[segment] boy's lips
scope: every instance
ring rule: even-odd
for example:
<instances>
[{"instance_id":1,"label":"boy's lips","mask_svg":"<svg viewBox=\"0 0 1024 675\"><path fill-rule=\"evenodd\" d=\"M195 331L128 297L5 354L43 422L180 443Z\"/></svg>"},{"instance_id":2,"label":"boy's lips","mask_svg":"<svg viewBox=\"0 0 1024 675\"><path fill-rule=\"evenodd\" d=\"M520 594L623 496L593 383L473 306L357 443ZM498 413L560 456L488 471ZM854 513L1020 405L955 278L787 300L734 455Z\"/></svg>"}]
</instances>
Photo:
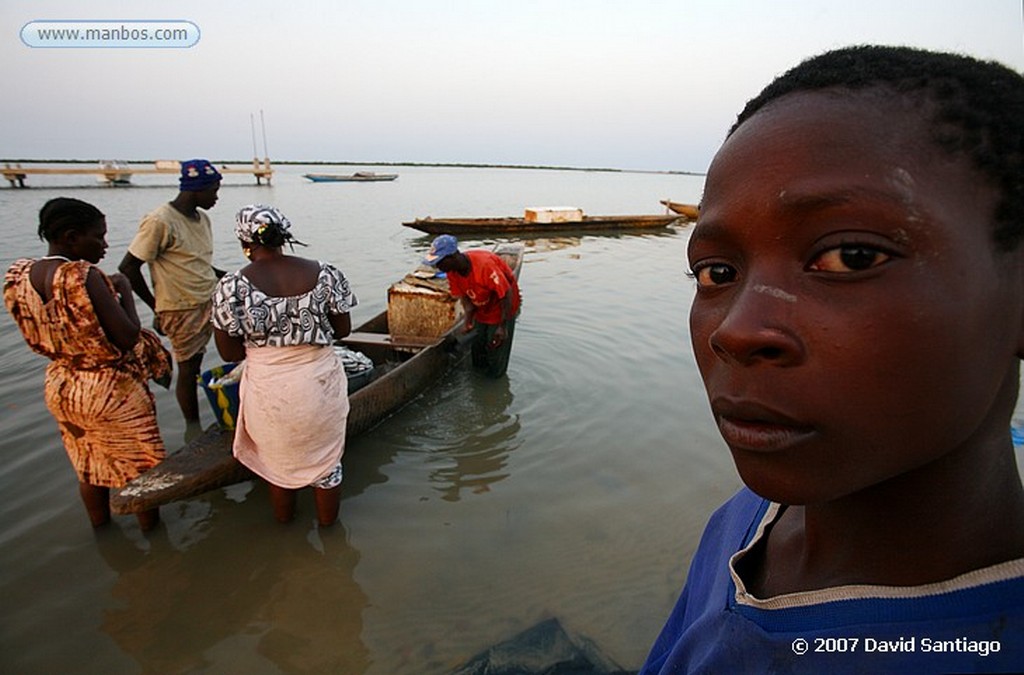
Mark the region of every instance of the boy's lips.
<instances>
[{"instance_id":1,"label":"boy's lips","mask_svg":"<svg viewBox=\"0 0 1024 675\"><path fill-rule=\"evenodd\" d=\"M730 447L756 451L773 451L785 449L805 441L815 433L814 428L776 410L752 401L717 398L711 404L713 412L722 436Z\"/></svg>"}]
</instances>

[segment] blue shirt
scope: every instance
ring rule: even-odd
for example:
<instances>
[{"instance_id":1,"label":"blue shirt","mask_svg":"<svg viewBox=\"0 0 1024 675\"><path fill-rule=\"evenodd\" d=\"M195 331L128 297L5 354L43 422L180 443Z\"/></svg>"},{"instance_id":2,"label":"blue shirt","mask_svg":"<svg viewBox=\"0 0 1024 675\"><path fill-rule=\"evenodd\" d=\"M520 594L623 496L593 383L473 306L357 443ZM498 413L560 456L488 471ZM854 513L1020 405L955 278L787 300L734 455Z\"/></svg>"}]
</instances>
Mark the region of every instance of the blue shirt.
<instances>
[{"instance_id":1,"label":"blue shirt","mask_svg":"<svg viewBox=\"0 0 1024 675\"><path fill-rule=\"evenodd\" d=\"M712 516L691 565L685 589L639 673L806 673L834 675L858 673L1024 672L1024 558L965 574L945 582L914 587L848 586L786 595L760 600L748 594L729 563L734 554L755 544L778 511L778 507L744 488Z\"/></svg>"}]
</instances>

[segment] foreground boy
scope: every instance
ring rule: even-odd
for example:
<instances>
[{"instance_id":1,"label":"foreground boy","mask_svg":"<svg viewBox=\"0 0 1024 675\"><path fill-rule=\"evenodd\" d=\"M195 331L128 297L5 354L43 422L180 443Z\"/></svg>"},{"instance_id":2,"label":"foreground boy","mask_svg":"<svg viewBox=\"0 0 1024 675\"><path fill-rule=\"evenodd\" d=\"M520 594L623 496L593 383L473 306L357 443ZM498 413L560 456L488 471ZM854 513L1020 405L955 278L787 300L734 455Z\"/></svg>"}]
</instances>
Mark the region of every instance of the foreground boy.
<instances>
[{"instance_id":1,"label":"foreground boy","mask_svg":"<svg viewBox=\"0 0 1024 675\"><path fill-rule=\"evenodd\" d=\"M1004 67L958 56L887 47L842 49L811 59L779 78L745 108L712 164L688 254L698 291L690 314L693 347L716 421L746 487L712 517L690 569L687 585L641 673L861 673L1003 672L1024 669L1024 495L1010 437L1024 337L1024 77Z\"/></svg>"}]
</instances>

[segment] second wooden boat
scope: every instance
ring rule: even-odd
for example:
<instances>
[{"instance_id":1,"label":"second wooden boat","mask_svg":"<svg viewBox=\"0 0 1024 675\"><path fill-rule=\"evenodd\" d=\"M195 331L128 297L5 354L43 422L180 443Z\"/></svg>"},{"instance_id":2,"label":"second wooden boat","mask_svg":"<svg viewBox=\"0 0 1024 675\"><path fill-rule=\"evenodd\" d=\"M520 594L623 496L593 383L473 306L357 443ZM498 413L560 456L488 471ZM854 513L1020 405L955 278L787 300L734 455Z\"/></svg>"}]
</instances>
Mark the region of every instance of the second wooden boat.
<instances>
[{"instance_id":1,"label":"second wooden boat","mask_svg":"<svg viewBox=\"0 0 1024 675\"><path fill-rule=\"evenodd\" d=\"M368 356L375 365L368 381L349 395L350 407L345 436L351 438L372 428L401 408L430 386L438 383L449 368L463 359L468 350L467 340L461 338L461 316L458 312L459 305L436 280L424 280L422 287L404 281L389 288L389 308L358 327L339 343ZM252 479L252 475L232 454L233 431L213 427L122 488L111 490L111 511L117 514L134 513L172 502L196 496L217 488ZM519 276L524 250L521 244L503 244L494 249ZM420 335L410 334L418 328Z\"/></svg>"},{"instance_id":2,"label":"second wooden boat","mask_svg":"<svg viewBox=\"0 0 1024 675\"><path fill-rule=\"evenodd\" d=\"M626 231L665 228L683 219L681 215L623 215L619 216L584 216L578 221L540 222L532 221L524 217L466 218L425 218L402 223L407 227L431 234L452 234L458 236L465 233L483 234L490 233L515 234L520 233L555 233L562 234L615 231L619 230Z\"/></svg>"}]
</instances>

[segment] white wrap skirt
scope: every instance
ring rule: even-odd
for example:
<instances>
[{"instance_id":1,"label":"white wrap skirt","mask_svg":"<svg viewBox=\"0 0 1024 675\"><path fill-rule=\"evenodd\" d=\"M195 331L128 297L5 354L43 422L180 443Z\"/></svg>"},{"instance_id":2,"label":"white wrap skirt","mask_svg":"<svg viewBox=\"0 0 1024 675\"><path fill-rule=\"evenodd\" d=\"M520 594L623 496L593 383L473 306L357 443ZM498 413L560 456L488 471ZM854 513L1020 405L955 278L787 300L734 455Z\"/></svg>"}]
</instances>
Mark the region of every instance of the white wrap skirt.
<instances>
[{"instance_id":1,"label":"white wrap skirt","mask_svg":"<svg viewBox=\"0 0 1024 675\"><path fill-rule=\"evenodd\" d=\"M239 386L239 409L232 452L242 464L273 485L291 489L305 487L330 474L339 465L344 449L347 417L349 410L346 375L341 361L330 346L301 345L282 347L247 347L245 366Z\"/></svg>"}]
</instances>

